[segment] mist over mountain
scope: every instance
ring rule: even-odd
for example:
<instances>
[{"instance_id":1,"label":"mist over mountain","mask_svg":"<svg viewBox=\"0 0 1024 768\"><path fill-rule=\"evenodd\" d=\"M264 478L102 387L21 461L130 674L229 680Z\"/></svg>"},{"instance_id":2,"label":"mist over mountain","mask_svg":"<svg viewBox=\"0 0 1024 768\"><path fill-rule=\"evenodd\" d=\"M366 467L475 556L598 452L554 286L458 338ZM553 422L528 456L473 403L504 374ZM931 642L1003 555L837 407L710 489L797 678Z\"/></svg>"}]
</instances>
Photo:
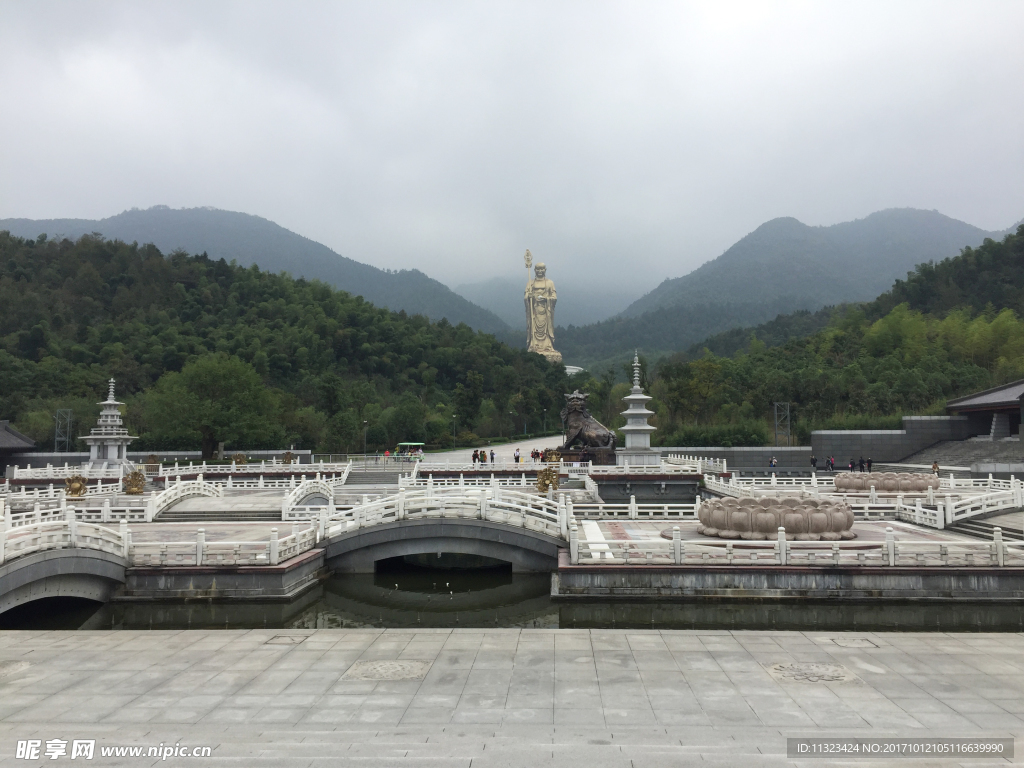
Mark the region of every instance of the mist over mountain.
<instances>
[{"instance_id":1,"label":"mist over mountain","mask_svg":"<svg viewBox=\"0 0 1024 768\"><path fill-rule=\"evenodd\" d=\"M433 320L447 319L454 324L464 322L475 329L491 332L504 332L509 328L497 315L474 304L418 270L387 271L341 256L329 248L260 217L244 213L208 208L172 209L165 206L157 206L144 210L134 209L100 220L74 219L0 219L0 229L19 237L34 238L41 234L76 239L84 234L98 233L109 239L154 244L166 254L179 248L191 254L206 253L213 259L235 260L241 266L257 265L263 270L274 272L286 271L293 276L321 280L381 307L426 316Z\"/></svg>"},{"instance_id":2,"label":"mist over mountain","mask_svg":"<svg viewBox=\"0 0 1024 768\"><path fill-rule=\"evenodd\" d=\"M782 296L792 296L795 309L816 309L827 304L871 300L920 263L955 256L964 246L980 244L986 237L998 238L1012 231L989 232L936 212L908 208L882 210L861 219L825 227L811 227L789 216L768 221L730 247L722 255L681 277L666 280L650 293L632 303L622 314L635 317L654 309L690 303L720 303L739 304L772 301Z\"/></svg>"},{"instance_id":3,"label":"mist over mountain","mask_svg":"<svg viewBox=\"0 0 1024 768\"><path fill-rule=\"evenodd\" d=\"M601 367L637 348L651 355L683 350L715 334L768 322L780 315L806 310L812 313L827 305L873 300L921 263L955 257L963 247L980 245L986 238L999 239L1016 227L991 233L932 210L886 209L859 220L823 227L811 227L789 217L766 222L718 257L683 277L666 280L616 317L597 324L557 329L556 344L568 364ZM805 323L815 329L823 320L813 314ZM735 334L734 344L743 334Z\"/></svg>"}]
</instances>

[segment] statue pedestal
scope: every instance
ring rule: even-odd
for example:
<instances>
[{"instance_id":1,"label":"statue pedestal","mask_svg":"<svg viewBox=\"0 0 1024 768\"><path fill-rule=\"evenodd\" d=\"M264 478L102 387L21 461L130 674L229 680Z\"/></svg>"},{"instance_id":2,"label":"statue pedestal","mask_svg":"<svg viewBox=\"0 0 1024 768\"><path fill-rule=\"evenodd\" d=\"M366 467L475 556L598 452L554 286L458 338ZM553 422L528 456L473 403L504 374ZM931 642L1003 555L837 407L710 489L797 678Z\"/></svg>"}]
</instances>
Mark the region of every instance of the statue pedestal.
<instances>
[{"instance_id":1,"label":"statue pedestal","mask_svg":"<svg viewBox=\"0 0 1024 768\"><path fill-rule=\"evenodd\" d=\"M647 449L625 448L623 449L618 449L615 454L615 464L621 466L625 465L634 466L656 466L661 464L661 455L660 451L653 449Z\"/></svg>"},{"instance_id":2,"label":"statue pedestal","mask_svg":"<svg viewBox=\"0 0 1024 768\"><path fill-rule=\"evenodd\" d=\"M572 462L589 461L596 465L608 466L616 464L616 456L614 451L606 449L600 449L590 448L585 451L581 450L557 450L563 462Z\"/></svg>"}]
</instances>

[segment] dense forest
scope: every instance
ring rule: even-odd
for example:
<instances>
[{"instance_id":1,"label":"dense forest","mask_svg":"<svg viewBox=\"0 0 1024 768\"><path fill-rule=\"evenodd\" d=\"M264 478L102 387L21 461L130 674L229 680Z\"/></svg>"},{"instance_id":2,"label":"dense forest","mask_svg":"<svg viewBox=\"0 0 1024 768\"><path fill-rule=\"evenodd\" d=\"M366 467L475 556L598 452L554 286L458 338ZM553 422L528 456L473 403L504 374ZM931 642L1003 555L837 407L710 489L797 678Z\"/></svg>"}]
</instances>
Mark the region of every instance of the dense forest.
<instances>
[{"instance_id":1,"label":"dense forest","mask_svg":"<svg viewBox=\"0 0 1024 768\"><path fill-rule=\"evenodd\" d=\"M154 244L166 253L180 249L192 253L206 252L215 260L235 261L242 266L259 265L263 271L276 272L287 271L290 275L320 280L354 295L361 295L375 306L424 315L435 320L446 318L454 324L465 322L473 328L493 333L509 330L504 322L491 312L476 305L416 269L388 270L355 261L266 219L248 214L211 208L174 209L161 205L144 210L132 209L104 219L0 219L0 230L7 230L16 236L35 238L42 233L74 240L85 234L101 233L107 239Z\"/></svg>"},{"instance_id":2,"label":"dense forest","mask_svg":"<svg viewBox=\"0 0 1024 768\"><path fill-rule=\"evenodd\" d=\"M798 440L805 444L813 428L898 428L901 414L941 414L949 398L1024 377L1024 225L1000 241L988 239L978 248L966 248L959 256L921 265L873 302L781 316L757 328L720 334L686 353L662 358L647 371L658 430L654 438L663 445L756 445L769 443L772 402L791 402ZM610 370L603 380L595 377L589 385L599 394L607 392L610 400L591 399L616 426L616 398L624 394L625 385L610 385L619 370Z\"/></svg>"},{"instance_id":3,"label":"dense forest","mask_svg":"<svg viewBox=\"0 0 1024 768\"><path fill-rule=\"evenodd\" d=\"M460 325L387 311L325 284L179 252L164 256L154 245L141 246L88 235L76 240L22 239L0 231L0 415L44 446L52 444L55 409L73 408L78 435L92 426L109 377L117 379L119 397L127 403L127 425L141 439L132 446L140 450L202 447L208 455L220 440L229 448L294 447L339 452L369 449L384 449L404 440L451 445L453 428L462 441L539 430L561 407L569 384L564 368Z\"/></svg>"},{"instance_id":4,"label":"dense forest","mask_svg":"<svg viewBox=\"0 0 1024 768\"><path fill-rule=\"evenodd\" d=\"M86 236L74 241L27 240L0 233L0 415L45 446L52 441L54 410L73 408L81 435L92 423L108 377L115 377L140 449L202 448L208 455L220 440L232 448L292 445L323 451L352 451L390 447L405 439L450 446L454 429L461 443L556 428L563 393L577 387L590 393L594 415L610 426L620 426L629 360L623 359L568 378L562 368L467 327L384 310L323 284L179 252L164 256L156 248ZM1016 233L936 263L923 264L873 302L781 316L762 326L712 337L697 350L643 361L642 383L653 397L655 441L663 445L756 445L768 443L772 402L792 404L797 439L805 443L812 428L895 428L904 413L941 413L946 399L1024 376L1024 226Z\"/></svg>"}]
</instances>

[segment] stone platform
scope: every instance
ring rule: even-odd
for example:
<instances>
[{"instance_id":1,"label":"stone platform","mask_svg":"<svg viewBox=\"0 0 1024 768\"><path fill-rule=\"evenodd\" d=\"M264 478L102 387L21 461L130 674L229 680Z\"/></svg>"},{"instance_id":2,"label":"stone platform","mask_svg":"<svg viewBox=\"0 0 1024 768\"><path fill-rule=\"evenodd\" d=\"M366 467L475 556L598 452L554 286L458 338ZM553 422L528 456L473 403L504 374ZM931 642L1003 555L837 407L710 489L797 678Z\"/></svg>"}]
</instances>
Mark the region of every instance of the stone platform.
<instances>
[{"instance_id":1,"label":"stone platform","mask_svg":"<svg viewBox=\"0 0 1024 768\"><path fill-rule=\"evenodd\" d=\"M593 766L789 766L809 764L786 758L786 737L1016 737L1024 735L1024 636L1017 634L931 634L786 632L556 630L353 630L0 632L0 765L61 765L68 759L27 761L14 758L18 739L97 739L96 757L87 765L334 766ZM106 745L210 745L213 755L205 759L103 758L98 750ZM876 760L849 765L1007 765L1009 760Z\"/></svg>"}]
</instances>

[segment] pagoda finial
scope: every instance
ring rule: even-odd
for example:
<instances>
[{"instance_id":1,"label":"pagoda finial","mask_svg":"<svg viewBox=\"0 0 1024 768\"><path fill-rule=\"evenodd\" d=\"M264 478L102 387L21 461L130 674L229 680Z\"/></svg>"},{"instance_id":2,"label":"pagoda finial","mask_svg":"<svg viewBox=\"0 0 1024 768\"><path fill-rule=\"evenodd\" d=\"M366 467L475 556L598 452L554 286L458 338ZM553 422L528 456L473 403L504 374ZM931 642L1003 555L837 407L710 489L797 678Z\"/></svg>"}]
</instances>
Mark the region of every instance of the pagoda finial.
<instances>
[{"instance_id":1,"label":"pagoda finial","mask_svg":"<svg viewBox=\"0 0 1024 768\"><path fill-rule=\"evenodd\" d=\"M634 372L633 381L634 387L639 387L640 375L640 370L641 366L638 357L638 350L635 350L633 365Z\"/></svg>"},{"instance_id":2,"label":"pagoda finial","mask_svg":"<svg viewBox=\"0 0 1024 768\"><path fill-rule=\"evenodd\" d=\"M115 398L114 399L115 382L114 378L110 378L108 384L108 401L112 402Z\"/></svg>"}]
</instances>

